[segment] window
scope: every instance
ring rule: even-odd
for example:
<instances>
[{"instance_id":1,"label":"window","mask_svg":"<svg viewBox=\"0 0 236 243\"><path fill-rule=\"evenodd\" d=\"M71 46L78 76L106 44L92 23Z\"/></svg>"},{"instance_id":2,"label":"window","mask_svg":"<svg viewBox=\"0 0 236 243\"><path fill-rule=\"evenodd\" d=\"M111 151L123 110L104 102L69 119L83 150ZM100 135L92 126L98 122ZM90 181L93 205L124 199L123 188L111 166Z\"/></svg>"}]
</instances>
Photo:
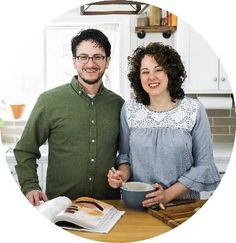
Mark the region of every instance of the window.
<instances>
[{"instance_id":1,"label":"window","mask_svg":"<svg viewBox=\"0 0 236 243\"><path fill-rule=\"evenodd\" d=\"M110 65L103 78L104 83L106 87L121 95L125 99L130 98L129 83L127 79L127 56L130 55L130 16L83 16L71 14L60 17L53 22L46 26L44 30L32 39L27 46L27 49L23 50L22 56L14 70L11 83L1 83L2 98L9 104L16 103L25 103L26 107L24 115L22 119L27 119L40 93L46 90L62 84L70 82L72 77L77 74L73 67L72 56L70 48L70 44L71 38L75 35L82 29L90 27L99 29L107 35L111 43L112 48L111 53L111 60ZM13 118L10 109L5 120Z\"/></svg>"}]
</instances>

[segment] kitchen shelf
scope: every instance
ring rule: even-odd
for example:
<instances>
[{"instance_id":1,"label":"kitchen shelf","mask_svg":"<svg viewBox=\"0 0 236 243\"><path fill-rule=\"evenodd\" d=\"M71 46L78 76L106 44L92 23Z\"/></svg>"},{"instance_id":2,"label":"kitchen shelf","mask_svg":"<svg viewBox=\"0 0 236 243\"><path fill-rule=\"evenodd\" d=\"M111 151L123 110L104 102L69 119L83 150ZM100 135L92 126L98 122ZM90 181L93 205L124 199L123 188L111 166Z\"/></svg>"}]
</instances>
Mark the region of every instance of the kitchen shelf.
<instances>
[{"instance_id":1,"label":"kitchen shelf","mask_svg":"<svg viewBox=\"0 0 236 243\"><path fill-rule=\"evenodd\" d=\"M81 6L81 14L84 15L98 15L117 14L126 14L130 15L135 14L135 15L143 13L148 7L150 5L145 3L135 1L131 1L123 0L124 1L118 0L113 0L111 1L104 1L87 4Z\"/></svg>"},{"instance_id":2,"label":"kitchen shelf","mask_svg":"<svg viewBox=\"0 0 236 243\"><path fill-rule=\"evenodd\" d=\"M146 33L162 33L163 37L168 39L175 30L176 32L177 27L175 26L144 26L140 27L139 25L139 27L135 27L135 33L137 33L138 38L142 39L145 38Z\"/></svg>"},{"instance_id":3,"label":"kitchen shelf","mask_svg":"<svg viewBox=\"0 0 236 243\"><path fill-rule=\"evenodd\" d=\"M169 32L174 32L178 29L177 28L176 26L145 26L141 27L135 27L135 32L138 33L142 31L146 32L147 33L157 33L157 32L161 33L171 31Z\"/></svg>"}]
</instances>

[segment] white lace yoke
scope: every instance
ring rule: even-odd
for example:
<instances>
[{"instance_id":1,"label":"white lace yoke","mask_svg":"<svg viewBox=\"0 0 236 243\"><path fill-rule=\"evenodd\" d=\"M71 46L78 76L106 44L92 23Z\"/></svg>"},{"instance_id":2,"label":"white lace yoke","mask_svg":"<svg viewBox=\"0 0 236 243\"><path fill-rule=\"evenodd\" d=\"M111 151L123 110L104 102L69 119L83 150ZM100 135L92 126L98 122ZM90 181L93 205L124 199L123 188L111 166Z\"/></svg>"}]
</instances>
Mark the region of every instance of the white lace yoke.
<instances>
[{"instance_id":1,"label":"white lace yoke","mask_svg":"<svg viewBox=\"0 0 236 243\"><path fill-rule=\"evenodd\" d=\"M175 107L169 110L160 112L150 111L147 107L140 103L138 103L134 100L131 100L126 103L126 109L127 121L130 128L150 128L161 127L178 128L185 129L191 131L196 121L197 111L199 107L199 103L198 100L186 97Z\"/></svg>"}]
</instances>

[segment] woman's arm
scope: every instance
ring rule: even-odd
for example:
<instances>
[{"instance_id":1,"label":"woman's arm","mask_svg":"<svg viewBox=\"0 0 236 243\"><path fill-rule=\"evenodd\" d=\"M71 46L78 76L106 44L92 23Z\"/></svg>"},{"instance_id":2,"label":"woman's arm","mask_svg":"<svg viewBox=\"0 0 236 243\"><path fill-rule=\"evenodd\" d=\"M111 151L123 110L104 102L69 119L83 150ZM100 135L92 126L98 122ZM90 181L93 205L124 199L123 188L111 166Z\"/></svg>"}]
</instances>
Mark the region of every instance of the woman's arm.
<instances>
[{"instance_id":1,"label":"woman's arm","mask_svg":"<svg viewBox=\"0 0 236 243\"><path fill-rule=\"evenodd\" d=\"M150 207L150 206L162 203L164 205L169 202L180 196L185 193L189 191L189 189L184 185L179 182L177 182L170 187L166 189L163 189L161 185L157 183L152 186L156 188L156 191L148 194L146 196L147 199L143 201L143 206L146 207Z\"/></svg>"},{"instance_id":2,"label":"woman's arm","mask_svg":"<svg viewBox=\"0 0 236 243\"><path fill-rule=\"evenodd\" d=\"M183 174L178 180L182 184L194 191L200 192L203 191L208 191L215 190L218 185L220 181L220 177L217 169L214 162L213 153L213 146L211 136L210 127L206 111L202 104L200 102L197 112L196 121L193 128L191 132L192 140L192 150L189 152L192 152L192 157L194 162L192 167Z\"/></svg>"}]
</instances>

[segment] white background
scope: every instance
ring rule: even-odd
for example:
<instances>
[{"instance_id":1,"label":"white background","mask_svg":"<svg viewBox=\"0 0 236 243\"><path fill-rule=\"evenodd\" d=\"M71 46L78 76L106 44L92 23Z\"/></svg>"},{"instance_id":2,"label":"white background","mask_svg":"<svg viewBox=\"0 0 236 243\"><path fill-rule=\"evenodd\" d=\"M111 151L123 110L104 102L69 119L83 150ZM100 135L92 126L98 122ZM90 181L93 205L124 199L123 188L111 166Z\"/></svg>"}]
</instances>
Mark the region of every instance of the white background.
<instances>
[{"instance_id":1,"label":"white background","mask_svg":"<svg viewBox=\"0 0 236 243\"><path fill-rule=\"evenodd\" d=\"M6 78L10 82L14 82L14 68L21 57L27 49L27 45L38 31L41 31L45 25L64 13L89 1L77 0L42 0L38 1L26 0L9 0L0 2L0 81ZM194 28L207 40L221 60L225 68L232 86L235 94L235 82L236 78L235 69L236 43L235 12L233 4L234 0L220 1L198 0L194 1L184 0L165 0L161 1L156 0L155 3L159 6L175 13ZM26 243L51 242L80 242L89 241L65 232L49 222L32 208L17 187L7 167L2 151L0 151L0 191L1 195L0 204L0 242L22 242ZM233 154L225 175L221 183L212 197L202 209L186 223L173 230L154 239L149 239L148 242L179 242L183 243L188 242L220 242L235 242L236 238L235 227L235 223L229 222L236 216L235 201L236 197L235 182L236 171L235 150ZM142 1L154 4L154 0Z\"/></svg>"}]
</instances>

